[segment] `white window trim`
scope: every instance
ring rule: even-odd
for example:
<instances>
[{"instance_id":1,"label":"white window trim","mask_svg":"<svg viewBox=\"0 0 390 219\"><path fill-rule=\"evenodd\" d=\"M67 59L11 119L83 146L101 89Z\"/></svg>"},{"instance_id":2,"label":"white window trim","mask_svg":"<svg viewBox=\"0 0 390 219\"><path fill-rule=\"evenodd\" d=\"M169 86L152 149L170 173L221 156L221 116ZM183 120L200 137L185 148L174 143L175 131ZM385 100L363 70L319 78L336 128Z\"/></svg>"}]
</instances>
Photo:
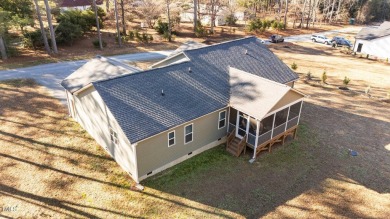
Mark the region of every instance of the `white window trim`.
<instances>
[{"instance_id":1,"label":"white window trim","mask_svg":"<svg viewBox=\"0 0 390 219\"><path fill-rule=\"evenodd\" d=\"M174 130L170 132L169 131L167 135L168 139L168 147L171 147L175 145L176 143L176 135L175 130ZM173 131L174 137L173 136L174 143L171 145L169 145L169 143L171 139L169 138L169 134L172 133Z\"/></svg>"},{"instance_id":2,"label":"white window trim","mask_svg":"<svg viewBox=\"0 0 390 219\"><path fill-rule=\"evenodd\" d=\"M184 127L184 143L185 145L190 143L193 142L194 138L194 127L193 123L189 124ZM192 133L192 137L191 141L187 142L186 141L186 136L190 134L186 134L186 127L189 127L187 126L192 126L192 130L191 135Z\"/></svg>"},{"instance_id":3,"label":"white window trim","mask_svg":"<svg viewBox=\"0 0 390 219\"><path fill-rule=\"evenodd\" d=\"M110 134L110 140L113 144L114 143L114 145L118 145L119 143L118 133L110 126L109 128L110 132L109 130ZM116 137L112 135L115 133ZM115 142L116 139L116 144ZM114 141L113 140L114 138Z\"/></svg>"},{"instance_id":4,"label":"white window trim","mask_svg":"<svg viewBox=\"0 0 390 219\"><path fill-rule=\"evenodd\" d=\"M219 130L225 128L226 126L227 121L226 123L227 120L226 118L227 116L227 112L228 111L224 110L220 112L219 111L218 122L218 128ZM225 112L225 116L224 119L221 120L220 117L221 113L222 113ZM219 125L222 120L225 120L224 125L223 127L219 127Z\"/></svg>"}]
</instances>

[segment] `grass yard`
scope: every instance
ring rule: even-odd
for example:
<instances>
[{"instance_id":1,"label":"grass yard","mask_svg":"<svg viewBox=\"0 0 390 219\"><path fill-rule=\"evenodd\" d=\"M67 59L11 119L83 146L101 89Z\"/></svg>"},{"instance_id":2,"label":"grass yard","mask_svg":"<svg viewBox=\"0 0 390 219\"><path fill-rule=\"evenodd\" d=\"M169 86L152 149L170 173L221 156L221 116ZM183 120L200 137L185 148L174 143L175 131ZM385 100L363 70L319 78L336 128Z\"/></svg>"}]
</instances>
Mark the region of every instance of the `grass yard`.
<instances>
[{"instance_id":1,"label":"grass yard","mask_svg":"<svg viewBox=\"0 0 390 219\"><path fill-rule=\"evenodd\" d=\"M236 158L225 152L224 145L214 148L144 181L145 190L141 193L132 189L134 184L127 175L76 122L68 118L66 109L42 87L29 80L0 81L0 217L11 218L173 218L273 218L386 218L390 212L390 105L381 99L390 85L388 79L389 65L348 57L337 50L319 45L302 45L298 43L286 48L277 44L271 49L288 64L297 63L301 79L296 84L296 88L309 95L304 105L297 139L286 144L274 146L272 153L263 152L253 165L249 163L250 154ZM352 79L349 92L338 89L345 74ZM323 66L327 66L328 84L319 83L319 79ZM364 89L367 84L372 84L372 98L364 96ZM307 70L313 71L314 80L304 80ZM353 157L349 155L348 149L356 150L359 156Z\"/></svg>"}]
</instances>

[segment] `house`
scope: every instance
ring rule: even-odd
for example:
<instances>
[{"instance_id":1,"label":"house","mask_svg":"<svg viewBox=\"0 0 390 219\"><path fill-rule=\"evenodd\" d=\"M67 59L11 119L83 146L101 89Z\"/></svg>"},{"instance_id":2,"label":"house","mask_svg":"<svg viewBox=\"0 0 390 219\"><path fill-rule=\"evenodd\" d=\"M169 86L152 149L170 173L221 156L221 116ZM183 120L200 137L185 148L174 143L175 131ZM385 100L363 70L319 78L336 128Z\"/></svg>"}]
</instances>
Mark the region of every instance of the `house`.
<instances>
[{"instance_id":1,"label":"house","mask_svg":"<svg viewBox=\"0 0 390 219\"><path fill-rule=\"evenodd\" d=\"M61 11L72 10L86 10L90 8L93 3L93 1L91 0L62 0L60 3L60 9ZM101 5L103 4L103 0L96 0L96 4L100 6Z\"/></svg>"},{"instance_id":2,"label":"house","mask_svg":"<svg viewBox=\"0 0 390 219\"><path fill-rule=\"evenodd\" d=\"M270 150L273 144L283 140L289 135L295 135L299 121L304 95L292 87L298 76L255 37L249 37L208 46L200 45L196 48L181 51L146 70L142 71L130 66L120 65L107 58L99 57L90 61L68 77L61 84L65 88L69 105L69 113L116 161L136 182L140 181L206 150L226 142L228 151L238 157L244 150L253 151L252 158L256 158L261 150Z\"/></svg>"},{"instance_id":3,"label":"house","mask_svg":"<svg viewBox=\"0 0 390 219\"><path fill-rule=\"evenodd\" d=\"M374 56L381 58L390 58L390 22L384 22L378 27L367 27L362 29L356 36L356 40L354 46L353 51L357 53L361 53Z\"/></svg>"}]
</instances>

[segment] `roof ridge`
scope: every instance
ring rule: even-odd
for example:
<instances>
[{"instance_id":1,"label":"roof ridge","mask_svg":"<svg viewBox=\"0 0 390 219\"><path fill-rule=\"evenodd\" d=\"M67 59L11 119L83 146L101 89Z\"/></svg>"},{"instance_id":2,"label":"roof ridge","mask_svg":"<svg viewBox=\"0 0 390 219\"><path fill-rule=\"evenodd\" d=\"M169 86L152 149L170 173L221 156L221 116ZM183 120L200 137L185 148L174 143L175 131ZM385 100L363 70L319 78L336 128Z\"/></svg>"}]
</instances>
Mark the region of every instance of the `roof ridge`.
<instances>
[{"instance_id":1,"label":"roof ridge","mask_svg":"<svg viewBox=\"0 0 390 219\"><path fill-rule=\"evenodd\" d=\"M132 73L129 73L121 75L116 77L105 79L95 81L92 83L98 83L115 79L131 76L136 75L143 73L145 73L157 70L164 68L166 68L182 64L189 63L189 61L183 61L185 62L176 63L169 65L155 68L149 69L144 70Z\"/></svg>"},{"instance_id":2,"label":"roof ridge","mask_svg":"<svg viewBox=\"0 0 390 219\"><path fill-rule=\"evenodd\" d=\"M252 36L248 36L240 38L227 41L216 43L211 45L207 45L203 47L190 49L186 50L183 50L182 53L184 53L188 51L192 51L196 50L203 49L215 46L217 46L230 43L238 41L243 40L254 38L257 39L257 37L253 35Z\"/></svg>"}]
</instances>

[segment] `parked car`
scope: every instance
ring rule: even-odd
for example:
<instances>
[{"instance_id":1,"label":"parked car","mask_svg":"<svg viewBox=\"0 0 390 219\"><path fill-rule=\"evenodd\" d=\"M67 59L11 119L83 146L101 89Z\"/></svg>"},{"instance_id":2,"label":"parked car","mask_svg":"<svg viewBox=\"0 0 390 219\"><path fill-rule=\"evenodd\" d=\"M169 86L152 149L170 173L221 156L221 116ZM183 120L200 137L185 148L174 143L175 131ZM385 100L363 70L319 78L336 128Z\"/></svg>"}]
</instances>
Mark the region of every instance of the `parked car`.
<instances>
[{"instance_id":1,"label":"parked car","mask_svg":"<svg viewBox=\"0 0 390 219\"><path fill-rule=\"evenodd\" d=\"M342 37L338 37L337 36L333 37L333 38L331 42L333 47L340 46L345 46L349 48L352 47L352 44L346 39Z\"/></svg>"},{"instance_id":2,"label":"parked car","mask_svg":"<svg viewBox=\"0 0 390 219\"><path fill-rule=\"evenodd\" d=\"M284 40L283 36L279 35L273 35L270 37L270 41L273 43L284 42Z\"/></svg>"},{"instance_id":3,"label":"parked car","mask_svg":"<svg viewBox=\"0 0 390 219\"><path fill-rule=\"evenodd\" d=\"M323 43L329 45L331 44L331 40L326 37L327 36L321 35L313 35L312 34L311 39L313 42Z\"/></svg>"}]
</instances>

